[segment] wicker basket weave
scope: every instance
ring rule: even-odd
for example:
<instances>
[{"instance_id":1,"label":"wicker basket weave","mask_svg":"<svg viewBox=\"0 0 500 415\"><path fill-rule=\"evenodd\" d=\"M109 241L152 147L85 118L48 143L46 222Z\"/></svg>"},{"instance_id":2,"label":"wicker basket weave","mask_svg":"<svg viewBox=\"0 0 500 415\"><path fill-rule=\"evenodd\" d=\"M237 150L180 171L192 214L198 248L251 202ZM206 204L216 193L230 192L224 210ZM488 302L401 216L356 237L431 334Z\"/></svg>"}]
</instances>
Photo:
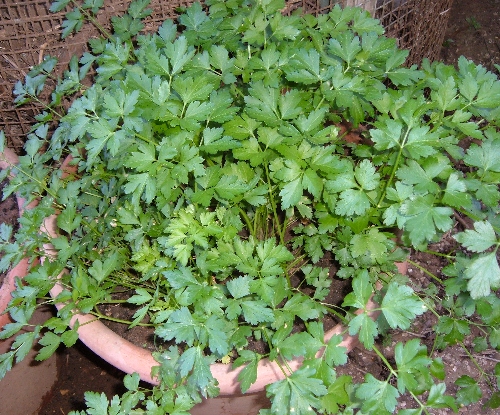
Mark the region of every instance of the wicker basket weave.
<instances>
[{"instance_id":1,"label":"wicker basket weave","mask_svg":"<svg viewBox=\"0 0 500 415\"><path fill-rule=\"evenodd\" d=\"M33 117L37 112L35 105L27 105L17 108L12 104L12 92L15 82L23 79L33 65L40 63L45 55L56 56L59 62L57 69L60 73L67 65L71 56L81 54L86 48L86 41L97 34L95 28L90 25L86 26L77 34L61 41L60 30L66 12L49 13L50 0L0 0L0 130L4 130L10 146L19 153L33 122ZM411 50L407 64L419 63L424 57L434 60L438 57L443 39L450 8L453 0L288 0L285 12L289 13L300 7L304 12L316 14L326 13L336 4L343 6L361 6L381 21L386 29L386 35L397 38L400 47ZM154 11L146 20L145 31L154 31L165 19L175 18L179 7L189 5L194 0L152 0L149 7ZM106 27L112 16L123 13L131 0L106 0L105 6L98 16L99 21Z\"/></svg>"}]
</instances>

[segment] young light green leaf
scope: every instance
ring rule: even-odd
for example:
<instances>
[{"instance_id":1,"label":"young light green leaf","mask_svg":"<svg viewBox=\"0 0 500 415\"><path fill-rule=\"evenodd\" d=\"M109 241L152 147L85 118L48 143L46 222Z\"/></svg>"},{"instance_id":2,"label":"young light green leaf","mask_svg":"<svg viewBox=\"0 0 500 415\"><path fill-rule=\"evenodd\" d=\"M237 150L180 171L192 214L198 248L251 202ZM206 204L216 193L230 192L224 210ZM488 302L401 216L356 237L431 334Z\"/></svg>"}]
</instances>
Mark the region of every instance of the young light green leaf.
<instances>
[{"instance_id":1,"label":"young light green leaf","mask_svg":"<svg viewBox=\"0 0 500 415\"><path fill-rule=\"evenodd\" d=\"M55 353L61 342L61 338L52 332L48 330L39 341L38 343L43 346L39 351L35 358L38 361L42 361L47 359Z\"/></svg>"},{"instance_id":2,"label":"young light green leaf","mask_svg":"<svg viewBox=\"0 0 500 415\"><path fill-rule=\"evenodd\" d=\"M379 334L378 329L378 324L366 313L360 313L349 322L349 335L356 335L357 333L359 339L367 350L373 350L374 341L375 337Z\"/></svg>"},{"instance_id":3,"label":"young light green leaf","mask_svg":"<svg viewBox=\"0 0 500 415\"><path fill-rule=\"evenodd\" d=\"M469 279L467 286L468 289L472 298L476 299L490 295L492 289L497 289L500 285L500 268L496 256L496 252L490 252L492 253L476 256L467 266L465 270L465 277Z\"/></svg>"},{"instance_id":4,"label":"young light green leaf","mask_svg":"<svg viewBox=\"0 0 500 415\"><path fill-rule=\"evenodd\" d=\"M482 396L482 392L479 386L477 381L471 377L467 375L463 375L454 382L459 388L457 392L457 404L466 406L479 401Z\"/></svg>"},{"instance_id":5,"label":"young light green leaf","mask_svg":"<svg viewBox=\"0 0 500 415\"><path fill-rule=\"evenodd\" d=\"M356 391L356 397L363 399L362 410L369 410L373 413L384 413L387 411L392 414L396 407L399 394L398 390L387 381L383 381L376 379L372 374L366 374L365 381Z\"/></svg>"},{"instance_id":6,"label":"young light green leaf","mask_svg":"<svg viewBox=\"0 0 500 415\"><path fill-rule=\"evenodd\" d=\"M426 241L430 241L436 234L437 230L446 231L452 227L453 221L451 218L453 212L451 208L447 207L434 206L434 199L433 195L426 195L413 197L404 202L399 211L408 218L405 221L405 228L408 232L413 245L416 246Z\"/></svg>"},{"instance_id":7,"label":"young light green leaf","mask_svg":"<svg viewBox=\"0 0 500 415\"><path fill-rule=\"evenodd\" d=\"M367 270L363 270L357 274L353 280L352 285L353 292L347 294L342 305L345 306L349 306L353 307L357 309L365 309L366 306L373 292L373 287L370 281L369 275Z\"/></svg>"},{"instance_id":8,"label":"young light green leaf","mask_svg":"<svg viewBox=\"0 0 500 415\"><path fill-rule=\"evenodd\" d=\"M427 401L427 405L432 408L451 408L454 412L458 412L457 406L453 397L445 394L446 386L445 382L440 384L434 385L431 387Z\"/></svg>"},{"instance_id":9,"label":"young light green leaf","mask_svg":"<svg viewBox=\"0 0 500 415\"><path fill-rule=\"evenodd\" d=\"M109 402L107 397L104 392L100 393L87 391L84 395L86 404L89 409L88 412L91 415L107 415L108 413Z\"/></svg>"},{"instance_id":10,"label":"young light green leaf","mask_svg":"<svg viewBox=\"0 0 500 415\"><path fill-rule=\"evenodd\" d=\"M210 365L208 360L204 355L202 348L198 347L190 347L182 353L179 359L179 372L181 377L185 377L189 375L187 383L199 390L204 397L213 396L214 392L217 393L218 388L216 388L216 381L210 370Z\"/></svg>"},{"instance_id":11,"label":"young light green leaf","mask_svg":"<svg viewBox=\"0 0 500 415\"><path fill-rule=\"evenodd\" d=\"M239 299L244 297L250 294L250 278L247 276L240 276L242 277L235 278L227 282L226 285L230 293L235 299Z\"/></svg>"},{"instance_id":12,"label":"young light green leaf","mask_svg":"<svg viewBox=\"0 0 500 415\"><path fill-rule=\"evenodd\" d=\"M385 262L388 249L387 244L387 237L375 228L372 228L366 233L354 235L350 243L352 256L355 258L365 255L369 256L374 262L381 263Z\"/></svg>"},{"instance_id":13,"label":"young light green leaf","mask_svg":"<svg viewBox=\"0 0 500 415\"><path fill-rule=\"evenodd\" d=\"M311 415L315 413L314 408L320 408L320 402L319 398L327 393L327 389L319 379L313 377L315 372L313 368L302 367L291 375L283 380L270 384L267 388L268 396L273 396L271 410L274 415Z\"/></svg>"},{"instance_id":14,"label":"young light green leaf","mask_svg":"<svg viewBox=\"0 0 500 415\"><path fill-rule=\"evenodd\" d=\"M453 236L454 239L456 240L472 252L481 252L485 251L497 243L497 238L494 230L490 222L482 221L474 222L474 230L468 229Z\"/></svg>"},{"instance_id":15,"label":"young light green leaf","mask_svg":"<svg viewBox=\"0 0 500 415\"><path fill-rule=\"evenodd\" d=\"M411 322L415 317L415 316L423 314L426 310L424 303L417 297L409 286L400 285L395 282L391 282L388 287L387 292L380 307L384 316L391 328L398 328L405 329L409 328Z\"/></svg>"},{"instance_id":16,"label":"young light green leaf","mask_svg":"<svg viewBox=\"0 0 500 415\"><path fill-rule=\"evenodd\" d=\"M419 380L429 378L429 371L428 367L432 361L427 355L427 348L420 343L419 339L412 339L405 344L401 343L398 343L395 348L395 358L398 371L397 386L400 393L403 394L406 390L415 391L419 386Z\"/></svg>"},{"instance_id":17,"label":"young light green leaf","mask_svg":"<svg viewBox=\"0 0 500 415\"><path fill-rule=\"evenodd\" d=\"M246 365L238 375L238 380L240 383L242 393L245 393L249 388L257 379L257 373L258 363L260 359L260 355L254 352L249 350L244 349L240 351L240 356L234 361L233 368L236 368L244 364Z\"/></svg>"},{"instance_id":18,"label":"young light green leaf","mask_svg":"<svg viewBox=\"0 0 500 415\"><path fill-rule=\"evenodd\" d=\"M153 299L153 297L146 289L142 288L138 288L134 291L137 293L127 299L127 302L138 305L141 305L147 303Z\"/></svg>"}]
</instances>

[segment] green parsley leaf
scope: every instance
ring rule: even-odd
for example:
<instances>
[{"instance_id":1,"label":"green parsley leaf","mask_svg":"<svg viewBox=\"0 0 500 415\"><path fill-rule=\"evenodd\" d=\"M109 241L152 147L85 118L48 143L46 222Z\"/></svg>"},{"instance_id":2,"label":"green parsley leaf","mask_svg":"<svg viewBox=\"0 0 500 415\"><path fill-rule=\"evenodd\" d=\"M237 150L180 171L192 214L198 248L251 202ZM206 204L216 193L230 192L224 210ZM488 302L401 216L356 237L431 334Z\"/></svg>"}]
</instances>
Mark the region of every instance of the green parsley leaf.
<instances>
[{"instance_id":1,"label":"green parsley leaf","mask_svg":"<svg viewBox=\"0 0 500 415\"><path fill-rule=\"evenodd\" d=\"M497 238L494 230L490 222L482 221L474 222L474 230L468 229L453 236L454 239L456 240L472 252L481 252L485 251L497 243Z\"/></svg>"},{"instance_id":2,"label":"green parsley leaf","mask_svg":"<svg viewBox=\"0 0 500 415\"><path fill-rule=\"evenodd\" d=\"M355 258L365 255L369 256L374 262L383 263L386 261L386 256L388 251L387 242L387 237L375 228L371 228L367 233L354 235L350 243L352 256Z\"/></svg>"},{"instance_id":3,"label":"green parsley leaf","mask_svg":"<svg viewBox=\"0 0 500 415\"><path fill-rule=\"evenodd\" d=\"M266 303L264 301L256 300L243 300L240 304L242 309L244 318L249 323L253 325L257 325L264 322L270 322L274 321L274 314L272 309L268 308Z\"/></svg>"},{"instance_id":4,"label":"green parsley leaf","mask_svg":"<svg viewBox=\"0 0 500 415\"><path fill-rule=\"evenodd\" d=\"M458 409L454 399L452 396L445 395L446 387L447 386L443 383L435 385L431 387L427 401L427 405L432 408L451 408L454 412L458 412Z\"/></svg>"},{"instance_id":5,"label":"green parsley leaf","mask_svg":"<svg viewBox=\"0 0 500 415\"><path fill-rule=\"evenodd\" d=\"M320 408L320 402L319 398L327 393L327 390L320 380L313 377L315 372L313 368L306 368L302 367L283 380L279 381L267 386L267 393L269 397L273 397L272 401L271 412L276 415L312 415L315 413L314 408Z\"/></svg>"},{"instance_id":6,"label":"green parsley leaf","mask_svg":"<svg viewBox=\"0 0 500 415\"><path fill-rule=\"evenodd\" d=\"M244 297L250 294L250 278L247 276L240 276L242 277L235 278L227 282L226 285L230 293L235 299L239 299Z\"/></svg>"},{"instance_id":7,"label":"green parsley leaf","mask_svg":"<svg viewBox=\"0 0 500 415\"><path fill-rule=\"evenodd\" d=\"M372 350L374 343L375 337L379 334L378 329L378 325L369 315L365 313L360 313L349 322L349 335L356 335L357 333L359 339L367 350Z\"/></svg>"},{"instance_id":8,"label":"green parsley leaf","mask_svg":"<svg viewBox=\"0 0 500 415\"><path fill-rule=\"evenodd\" d=\"M372 374L367 374L365 378L365 382L359 386L359 387L356 391L356 397L357 397L363 400L362 409L367 410L384 413L387 411L392 413L396 407L399 394L398 390L387 381L383 381L376 379Z\"/></svg>"},{"instance_id":9,"label":"green parsley leaf","mask_svg":"<svg viewBox=\"0 0 500 415\"><path fill-rule=\"evenodd\" d=\"M398 390L402 395L407 389L411 391L417 391L419 386L419 380L429 378L429 372L428 367L432 361L427 355L427 350L425 346L421 345L419 339L412 339L405 344L401 343L397 343L395 350L395 358L398 370L397 384Z\"/></svg>"},{"instance_id":10,"label":"green parsley leaf","mask_svg":"<svg viewBox=\"0 0 500 415\"><path fill-rule=\"evenodd\" d=\"M42 361L47 359L55 353L61 342L61 338L57 335L50 331L47 331L39 341L38 343L43 346L39 351L35 358L38 361Z\"/></svg>"},{"instance_id":11,"label":"green parsley leaf","mask_svg":"<svg viewBox=\"0 0 500 415\"><path fill-rule=\"evenodd\" d=\"M245 393L249 388L257 379L257 371L258 363L260 359L260 355L250 350L244 350L246 349L240 351L240 356L234 361L233 368L238 367L245 363L245 366L238 376L238 380L240 383L242 393Z\"/></svg>"},{"instance_id":12,"label":"green parsley leaf","mask_svg":"<svg viewBox=\"0 0 500 415\"><path fill-rule=\"evenodd\" d=\"M455 383L459 388L457 392L457 404L466 406L479 401L482 396L482 392L476 380L471 377L467 375L463 375L457 379Z\"/></svg>"},{"instance_id":13,"label":"green parsley leaf","mask_svg":"<svg viewBox=\"0 0 500 415\"><path fill-rule=\"evenodd\" d=\"M195 387L205 397L212 397L218 393L218 389L216 386L216 380L212 375L210 368L210 361L204 356L202 348L198 347L190 347L181 354L178 364L179 366L179 373L181 377L185 377L189 375L188 379L188 383Z\"/></svg>"},{"instance_id":14,"label":"green parsley leaf","mask_svg":"<svg viewBox=\"0 0 500 415\"><path fill-rule=\"evenodd\" d=\"M391 282L385 295L381 305L381 310L389 325L393 328L398 328L407 329L415 316L420 315L426 311L426 308L424 304L414 293L411 287L399 285L395 282Z\"/></svg>"},{"instance_id":15,"label":"green parsley leaf","mask_svg":"<svg viewBox=\"0 0 500 415\"><path fill-rule=\"evenodd\" d=\"M104 392L100 393L87 391L84 394L86 404L89 409L89 413L93 415L94 414L108 414L109 402L107 397Z\"/></svg>"},{"instance_id":16,"label":"green parsley leaf","mask_svg":"<svg viewBox=\"0 0 500 415\"><path fill-rule=\"evenodd\" d=\"M490 295L492 289L497 289L500 285L500 269L495 252L490 253L477 256L467 266L465 270L465 277L469 279L467 286L468 289L472 298L476 299Z\"/></svg>"},{"instance_id":17,"label":"green parsley leaf","mask_svg":"<svg viewBox=\"0 0 500 415\"><path fill-rule=\"evenodd\" d=\"M451 217L453 213L452 209L448 207L444 207L434 206L434 199L433 195L426 195L413 197L404 202L401 206L400 211L405 217L405 228L409 233L410 240L415 247L426 241L430 241L436 234L437 229L443 232L449 230L453 225L453 221Z\"/></svg>"},{"instance_id":18,"label":"green parsley leaf","mask_svg":"<svg viewBox=\"0 0 500 415\"><path fill-rule=\"evenodd\" d=\"M345 296L342 306L350 306L357 309L365 309L366 306L373 292L373 287L370 281L369 275L367 270L363 270L357 274L353 280L352 285L353 291Z\"/></svg>"}]
</instances>

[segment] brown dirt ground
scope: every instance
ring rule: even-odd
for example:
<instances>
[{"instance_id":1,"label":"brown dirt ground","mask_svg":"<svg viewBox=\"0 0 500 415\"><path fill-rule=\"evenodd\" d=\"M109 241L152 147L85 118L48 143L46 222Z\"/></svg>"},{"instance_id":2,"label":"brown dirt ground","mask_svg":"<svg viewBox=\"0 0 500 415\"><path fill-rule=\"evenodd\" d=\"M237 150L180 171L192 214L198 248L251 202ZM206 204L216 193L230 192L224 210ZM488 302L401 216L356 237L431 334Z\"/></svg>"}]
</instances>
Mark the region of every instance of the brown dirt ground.
<instances>
[{"instance_id":1,"label":"brown dirt ground","mask_svg":"<svg viewBox=\"0 0 500 415\"><path fill-rule=\"evenodd\" d=\"M500 64L500 0L455 0L451 13L441 57L447 63L454 64L459 56L463 55L483 65L490 70L495 70L493 63ZM66 414L71 410L83 410L83 393L88 390L104 392L110 397L114 394L123 392L122 379L124 374L112 367L89 351L79 342L75 347L58 351L59 378L38 415ZM443 358L447 375L447 391L454 392L457 388L453 382L460 376L465 374L479 378L478 370L466 356L465 352L460 346L448 347L444 352L435 351L433 356ZM430 312L419 318L408 331L392 331L387 338L381 340L380 346L390 356L396 342L417 337L431 349L434 341L433 326L436 320ZM383 367L374 355L355 349L350 355L350 361L342 371L349 374L359 381L369 372L378 377L384 374ZM484 397L479 403L460 409L459 413L474 415L484 414L489 415L499 414L498 410L484 410L483 404L492 395L483 375L480 384ZM492 349L479 354L472 352L481 368L486 374L491 374L496 363L500 361L500 354ZM14 224L17 210L11 199L0 204L0 221ZM425 288L431 282L429 277L418 270L410 268L408 272L417 290ZM423 264L438 276L442 265L426 257L420 256L412 258ZM413 406L411 399L402 398L400 408ZM446 237L437 248L444 249L450 244L451 238ZM451 410L434 410L433 415L452 414ZM472 337L465 339L465 346L471 351Z\"/></svg>"}]
</instances>

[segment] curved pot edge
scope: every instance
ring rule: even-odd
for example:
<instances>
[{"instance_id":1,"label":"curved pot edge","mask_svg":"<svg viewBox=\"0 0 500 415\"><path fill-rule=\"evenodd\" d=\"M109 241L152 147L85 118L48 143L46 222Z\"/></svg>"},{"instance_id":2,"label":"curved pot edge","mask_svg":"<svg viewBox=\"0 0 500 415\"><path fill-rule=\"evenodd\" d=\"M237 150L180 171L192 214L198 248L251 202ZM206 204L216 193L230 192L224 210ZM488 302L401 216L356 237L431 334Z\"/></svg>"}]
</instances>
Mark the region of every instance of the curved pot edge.
<instances>
[{"instance_id":1,"label":"curved pot edge","mask_svg":"<svg viewBox=\"0 0 500 415\"><path fill-rule=\"evenodd\" d=\"M138 372L142 380L152 384L158 384L156 380L151 377L151 368L160 365L154 358L151 352L136 345L121 337L92 315L86 314L76 314L71 321L72 328L78 319L79 324L78 331L80 340L88 347L107 362L126 373ZM212 374L217 380L220 391L220 396L241 395L240 384L238 377L244 366L233 369L231 364L214 363L210 366ZM261 359L257 367L257 381L251 385L246 394L262 392L267 385L283 379L284 376L278 364L267 359ZM346 335L339 345L350 351L358 344L357 336ZM339 323L325 334L325 342L335 335L340 334L346 329ZM296 358L286 363L291 370L295 371L301 366L303 359ZM51 291L51 295L55 298L64 289L58 283ZM371 317L376 318L379 312L371 312ZM370 307L375 308L376 304L370 301ZM58 309L65 304L57 304Z\"/></svg>"}]
</instances>

